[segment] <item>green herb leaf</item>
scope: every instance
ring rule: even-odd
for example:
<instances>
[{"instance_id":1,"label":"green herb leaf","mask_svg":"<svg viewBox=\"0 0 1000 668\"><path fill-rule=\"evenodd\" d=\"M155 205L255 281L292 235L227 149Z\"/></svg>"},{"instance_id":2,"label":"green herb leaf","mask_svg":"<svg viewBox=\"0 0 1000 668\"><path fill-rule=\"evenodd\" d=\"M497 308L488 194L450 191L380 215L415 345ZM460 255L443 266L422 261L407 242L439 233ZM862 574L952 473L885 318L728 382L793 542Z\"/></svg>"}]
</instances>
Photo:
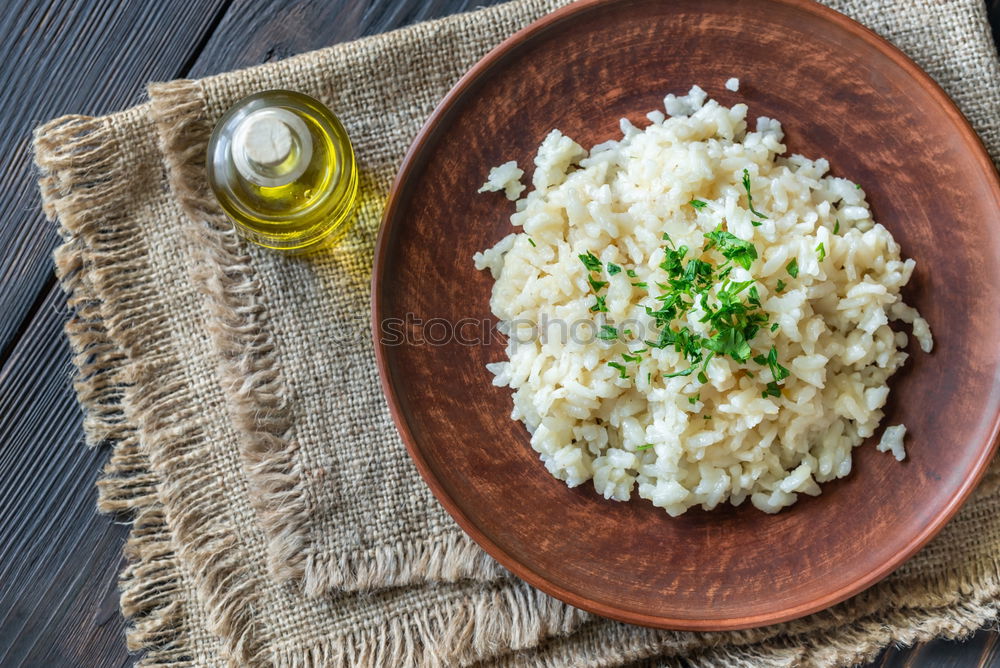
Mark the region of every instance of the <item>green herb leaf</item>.
<instances>
[{"instance_id":1,"label":"green herb leaf","mask_svg":"<svg viewBox=\"0 0 1000 668\"><path fill-rule=\"evenodd\" d=\"M627 276L631 278L636 278L637 274L635 270L633 269L627 269L626 272Z\"/></svg>"},{"instance_id":2,"label":"green herb leaf","mask_svg":"<svg viewBox=\"0 0 1000 668\"><path fill-rule=\"evenodd\" d=\"M623 364L615 362L608 362L607 365L619 371L619 379L625 379L629 378L627 372L627 368Z\"/></svg>"},{"instance_id":3,"label":"green herb leaf","mask_svg":"<svg viewBox=\"0 0 1000 668\"><path fill-rule=\"evenodd\" d=\"M622 268L615 264L609 262L606 266L607 266L607 271L609 275L615 275L621 272Z\"/></svg>"},{"instance_id":4,"label":"green herb leaf","mask_svg":"<svg viewBox=\"0 0 1000 668\"><path fill-rule=\"evenodd\" d=\"M704 235L708 242L703 250L707 251L717 247L722 255L745 269L749 270L752 263L758 257L756 249L750 242L740 239L729 232L722 230L721 225L713 231Z\"/></svg>"},{"instance_id":5,"label":"green herb leaf","mask_svg":"<svg viewBox=\"0 0 1000 668\"><path fill-rule=\"evenodd\" d=\"M648 289L648 286L646 282L633 282L635 283L631 283L632 287L636 287L646 289Z\"/></svg>"},{"instance_id":6,"label":"green herb leaf","mask_svg":"<svg viewBox=\"0 0 1000 668\"><path fill-rule=\"evenodd\" d=\"M530 237L528 237L528 241L531 246L533 247L537 247L537 246L534 240Z\"/></svg>"},{"instance_id":7,"label":"green herb leaf","mask_svg":"<svg viewBox=\"0 0 1000 668\"><path fill-rule=\"evenodd\" d=\"M636 450L644 450L649 449L654 447L654 444L648 443L636 447Z\"/></svg>"},{"instance_id":8,"label":"green herb leaf","mask_svg":"<svg viewBox=\"0 0 1000 668\"><path fill-rule=\"evenodd\" d=\"M666 378L683 377L691 375L696 368L692 366L682 371L669 374L664 374L663 377Z\"/></svg>"},{"instance_id":9,"label":"green herb leaf","mask_svg":"<svg viewBox=\"0 0 1000 668\"><path fill-rule=\"evenodd\" d=\"M815 249L819 261L821 262L825 259L826 255L826 251L823 242L820 242Z\"/></svg>"},{"instance_id":10,"label":"green herb leaf","mask_svg":"<svg viewBox=\"0 0 1000 668\"><path fill-rule=\"evenodd\" d=\"M777 358L777 352L776 348L773 344L770 349L766 360L775 382L779 382L787 378L790 374L789 370L778 363Z\"/></svg>"},{"instance_id":11,"label":"green herb leaf","mask_svg":"<svg viewBox=\"0 0 1000 668\"><path fill-rule=\"evenodd\" d=\"M787 285L783 280L779 279L777 283L776 290L777 294L783 291Z\"/></svg>"},{"instance_id":12,"label":"green herb leaf","mask_svg":"<svg viewBox=\"0 0 1000 668\"><path fill-rule=\"evenodd\" d=\"M700 392L695 395L690 397L688 397L688 402L693 405L694 404L700 399Z\"/></svg>"},{"instance_id":13,"label":"green herb leaf","mask_svg":"<svg viewBox=\"0 0 1000 668\"><path fill-rule=\"evenodd\" d=\"M606 341L616 341L619 335L617 329L614 327L606 325L602 325L600 331L596 334L597 338Z\"/></svg>"},{"instance_id":14,"label":"green herb leaf","mask_svg":"<svg viewBox=\"0 0 1000 668\"><path fill-rule=\"evenodd\" d=\"M596 298L596 302L590 309L591 312L609 312L605 303L606 297L597 295Z\"/></svg>"},{"instance_id":15,"label":"green herb leaf","mask_svg":"<svg viewBox=\"0 0 1000 668\"><path fill-rule=\"evenodd\" d=\"M766 398L769 396L780 397L782 392L781 388L779 387L777 383L772 381L768 383L765 390L761 394L762 398Z\"/></svg>"},{"instance_id":16,"label":"green herb leaf","mask_svg":"<svg viewBox=\"0 0 1000 668\"><path fill-rule=\"evenodd\" d=\"M701 200L693 199L688 204L694 208L699 210L705 208L707 205L707 203Z\"/></svg>"},{"instance_id":17,"label":"green herb leaf","mask_svg":"<svg viewBox=\"0 0 1000 668\"><path fill-rule=\"evenodd\" d=\"M771 325L770 330L772 333L776 331L779 327L779 324L776 322Z\"/></svg>"},{"instance_id":18,"label":"green herb leaf","mask_svg":"<svg viewBox=\"0 0 1000 668\"><path fill-rule=\"evenodd\" d=\"M703 415L703 419L706 420L711 420L712 418L713 417L709 414L705 414L707 415Z\"/></svg>"},{"instance_id":19,"label":"green herb leaf","mask_svg":"<svg viewBox=\"0 0 1000 668\"><path fill-rule=\"evenodd\" d=\"M589 271L600 271L602 267L601 261L589 251L585 254L582 254L578 256L581 261Z\"/></svg>"},{"instance_id":20,"label":"green herb leaf","mask_svg":"<svg viewBox=\"0 0 1000 668\"><path fill-rule=\"evenodd\" d=\"M595 279L592 275L588 275L588 281L591 287L595 293L599 291L608 285L608 282L604 281L599 281Z\"/></svg>"},{"instance_id":21,"label":"green herb leaf","mask_svg":"<svg viewBox=\"0 0 1000 668\"><path fill-rule=\"evenodd\" d=\"M703 372L705 371L700 371L696 377L699 382L703 384L707 383L708 381L707 375Z\"/></svg>"},{"instance_id":22,"label":"green herb leaf","mask_svg":"<svg viewBox=\"0 0 1000 668\"><path fill-rule=\"evenodd\" d=\"M840 228L840 224L839 219L835 219L835 225L833 231L834 234L839 234Z\"/></svg>"},{"instance_id":23,"label":"green herb leaf","mask_svg":"<svg viewBox=\"0 0 1000 668\"><path fill-rule=\"evenodd\" d=\"M622 357L625 362L639 363L642 359L641 355L624 353L623 352Z\"/></svg>"},{"instance_id":24,"label":"green herb leaf","mask_svg":"<svg viewBox=\"0 0 1000 668\"><path fill-rule=\"evenodd\" d=\"M751 183L749 171L744 168L742 182L748 198L748 207L752 214L762 219L767 219L767 216L755 209L753 205L751 190ZM762 223L754 221L753 226L758 226Z\"/></svg>"},{"instance_id":25,"label":"green herb leaf","mask_svg":"<svg viewBox=\"0 0 1000 668\"><path fill-rule=\"evenodd\" d=\"M797 259L792 259L786 266L786 270L792 278L797 278L799 272L799 268L797 263Z\"/></svg>"}]
</instances>

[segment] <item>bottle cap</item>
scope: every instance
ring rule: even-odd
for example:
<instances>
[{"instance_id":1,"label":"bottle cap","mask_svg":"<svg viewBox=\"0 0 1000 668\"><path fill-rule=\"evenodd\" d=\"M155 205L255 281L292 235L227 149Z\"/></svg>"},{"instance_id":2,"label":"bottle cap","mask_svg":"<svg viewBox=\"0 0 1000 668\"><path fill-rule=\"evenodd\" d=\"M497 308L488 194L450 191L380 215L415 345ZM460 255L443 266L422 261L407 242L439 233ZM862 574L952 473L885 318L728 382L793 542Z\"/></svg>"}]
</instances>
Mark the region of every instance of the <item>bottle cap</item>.
<instances>
[{"instance_id":1,"label":"bottle cap","mask_svg":"<svg viewBox=\"0 0 1000 668\"><path fill-rule=\"evenodd\" d=\"M309 131L302 119L292 111L279 107L271 107L254 111L240 121L233 134L232 147L233 162L240 175L247 180L261 187L277 187L293 182L302 175L309 163L312 153L312 143Z\"/></svg>"}]
</instances>

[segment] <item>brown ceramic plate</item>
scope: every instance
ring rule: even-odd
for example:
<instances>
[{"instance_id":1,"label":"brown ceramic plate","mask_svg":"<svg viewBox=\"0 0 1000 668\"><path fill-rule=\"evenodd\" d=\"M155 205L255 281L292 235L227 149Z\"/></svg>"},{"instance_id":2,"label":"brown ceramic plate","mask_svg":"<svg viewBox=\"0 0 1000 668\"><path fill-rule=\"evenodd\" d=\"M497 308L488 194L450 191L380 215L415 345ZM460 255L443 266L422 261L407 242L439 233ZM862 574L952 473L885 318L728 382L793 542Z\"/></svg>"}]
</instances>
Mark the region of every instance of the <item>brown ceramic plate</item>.
<instances>
[{"instance_id":1,"label":"brown ceramic plate","mask_svg":"<svg viewBox=\"0 0 1000 668\"><path fill-rule=\"evenodd\" d=\"M627 622L677 629L736 629L783 621L825 608L877 582L928 541L954 513L975 486L992 454L1000 410L1000 189L996 172L975 134L945 94L912 62L877 35L834 11L804 0L636 0L616 2L597 0L575 3L516 34L477 64L444 99L413 144L393 189L378 243L373 280L373 328L383 387L400 432L420 472L441 503L483 548L524 580L575 606ZM918 269L904 296L930 321L937 342L933 355L916 354L895 378L886 423L906 423L908 460L901 464L867 443L855 450L854 473L773 517L748 507L689 512L675 520L642 499L623 504L601 499L588 483L572 490L545 472L521 423L510 420L510 390L492 387L485 363L504 359L503 341L463 346L480 336L477 321L493 322L488 305L492 278L474 269L471 256L510 233L511 204L499 194L475 194L491 166L513 159L525 167L548 130L557 127L586 147L617 136L620 116L642 125L646 111L660 108L666 92L684 93L695 83L725 104L746 102L752 119L763 114L783 121L789 151L829 159L833 172L863 184L877 220L889 228ZM396 318L417 342L397 346L380 340L380 323ZM741 79L739 94L722 87L731 75ZM460 336L434 346L450 326Z\"/></svg>"}]
</instances>

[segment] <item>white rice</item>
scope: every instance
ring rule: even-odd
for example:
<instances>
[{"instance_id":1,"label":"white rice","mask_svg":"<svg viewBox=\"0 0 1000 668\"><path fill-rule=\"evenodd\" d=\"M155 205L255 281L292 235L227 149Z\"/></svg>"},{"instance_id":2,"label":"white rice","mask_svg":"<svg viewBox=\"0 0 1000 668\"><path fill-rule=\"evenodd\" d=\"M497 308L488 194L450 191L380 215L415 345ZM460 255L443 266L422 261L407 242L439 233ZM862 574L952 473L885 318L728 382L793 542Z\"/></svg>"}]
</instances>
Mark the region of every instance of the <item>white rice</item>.
<instances>
[{"instance_id":1,"label":"white rice","mask_svg":"<svg viewBox=\"0 0 1000 668\"><path fill-rule=\"evenodd\" d=\"M519 182L525 172L517 167L516 161L510 161L491 169L487 180L478 191L479 193L503 191L509 200L517 200L526 187Z\"/></svg>"},{"instance_id":2,"label":"white rice","mask_svg":"<svg viewBox=\"0 0 1000 668\"><path fill-rule=\"evenodd\" d=\"M903 442L906 430L905 425L889 426L885 429L876 450L883 452L891 452L898 461L902 461L906 455Z\"/></svg>"},{"instance_id":3,"label":"white rice","mask_svg":"<svg viewBox=\"0 0 1000 668\"><path fill-rule=\"evenodd\" d=\"M596 491L610 499L628 500L634 492L675 516L698 504L708 510L727 501L737 506L746 500L769 513L794 503L799 493L819 495L819 483L850 474L852 449L876 432L888 394L887 380L906 360L907 335L890 330L889 320L907 321L925 352L933 346L928 324L899 297L914 268L885 228L872 220L863 190L846 179L828 176L828 161L784 154L782 126L774 119L758 118L755 131L747 129L747 105L721 106L696 86L685 96L668 95L663 103L671 118L654 111L645 130L622 121L623 139L594 146L589 153L554 129L538 149L530 193L518 202L510 223L519 231L474 258L478 269L490 268L496 280L490 306L508 335L507 360L489 365L496 385L513 388L513 418L524 422L547 470L572 487L592 479ZM647 340L657 331L644 306L656 307L664 255L662 233L700 253L705 234L720 226L753 244L759 255L747 272L737 267L732 280L756 280L762 306L778 330L765 327L750 341L754 356L776 346L779 362L792 372L781 384L781 397L761 396L772 376L768 367L717 356L706 367L706 384L691 376L664 378L690 365L674 348L651 348L627 366L627 379L607 364L645 345L642 341L601 341L592 334L602 323L646 333ZM593 274L605 282L607 313L592 313L595 297L579 255L589 252L635 273ZM489 189L511 191L516 165L509 163L490 173ZM887 428L880 448L903 459L903 426ZM751 174L753 205L768 217L755 226L741 181L744 168ZM706 334L695 307L681 324ZM786 268L794 258L799 268L796 278ZM695 199L707 203L697 210L688 203Z\"/></svg>"},{"instance_id":4,"label":"white rice","mask_svg":"<svg viewBox=\"0 0 1000 668\"><path fill-rule=\"evenodd\" d=\"M740 80L734 77L728 79L725 83L725 88L731 91L736 92L739 90Z\"/></svg>"}]
</instances>

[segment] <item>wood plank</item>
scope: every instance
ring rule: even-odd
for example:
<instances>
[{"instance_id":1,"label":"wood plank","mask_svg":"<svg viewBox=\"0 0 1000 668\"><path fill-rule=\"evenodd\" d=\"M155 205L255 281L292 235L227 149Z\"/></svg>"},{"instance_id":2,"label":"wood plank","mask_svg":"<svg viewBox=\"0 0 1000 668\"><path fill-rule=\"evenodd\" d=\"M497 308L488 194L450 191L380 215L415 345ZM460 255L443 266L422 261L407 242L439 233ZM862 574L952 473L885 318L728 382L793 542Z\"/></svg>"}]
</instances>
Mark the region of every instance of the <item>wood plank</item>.
<instances>
[{"instance_id":1,"label":"wood plank","mask_svg":"<svg viewBox=\"0 0 1000 668\"><path fill-rule=\"evenodd\" d=\"M998 52L1000 52L1000 0L986 0L988 20L990 24L995 45L998 47Z\"/></svg>"},{"instance_id":2,"label":"wood plank","mask_svg":"<svg viewBox=\"0 0 1000 668\"><path fill-rule=\"evenodd\" d=\"M305 0L291 4L281 0L235 0L192 67L191 77L199 77L276 60L363 36L376 34L414 23L490 5L498 4L501 0L327 0Z\"/></svg>"},{"instance_id":3,"label":"wood plank","mask_svg":"<svg viewBox=\"0 0 1000 668\"><path fill-rule=\"evenodd\" d=\"M0 119L0 200L7 204L4 224L0 226L0 363L8 354L18 332L52 283L51 252L58 241L54 231L41 215L30 148L31 132L36 125L59 115L73 113L97 115L120 109L142 101L147 80L172 78L188 69L205 37L211 33L230 0L199 0L195 2L150 0L126 3L115 0L9 0L0 14L0 43L6 47L0 65Z\"/></svg>"},{"instance_id":4,"label":"wood plank","mask_svg":"<svg viewBox=\"0 0 1000 668\"><path fill-rule=\"evenodd\" d=\"M23 340L0 374L0 535L0 666L120 666L128 659L123 636L124 621L117 611L117 579L127 527L95 513L96 493L94 482L108 453L85 448L82 442L80 413L70 381L72 373L71 353L61 331L66 315L62 294L53 291L40 307Z\"/></svg>"}]
</instances>

